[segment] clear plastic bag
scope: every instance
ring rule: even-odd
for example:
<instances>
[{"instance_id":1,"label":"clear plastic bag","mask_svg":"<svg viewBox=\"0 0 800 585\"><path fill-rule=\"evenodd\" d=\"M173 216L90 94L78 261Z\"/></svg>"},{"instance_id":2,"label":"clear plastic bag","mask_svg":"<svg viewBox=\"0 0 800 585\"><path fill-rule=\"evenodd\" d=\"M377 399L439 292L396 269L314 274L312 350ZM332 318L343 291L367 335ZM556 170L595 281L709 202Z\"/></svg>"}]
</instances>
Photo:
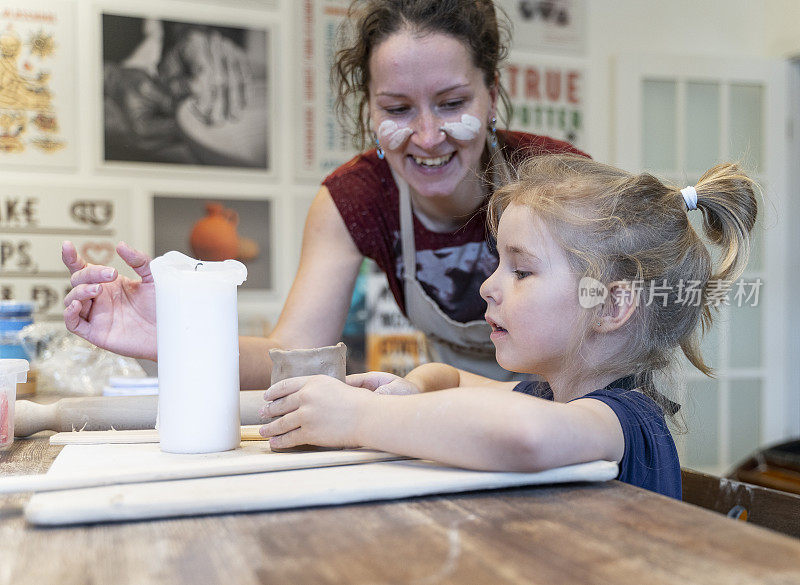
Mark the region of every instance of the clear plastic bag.
<instances>
[{"instance_id":1,"label":"clear plastic bag","mask_svg":"<svg viewBox=\"0 0 800 585\"><path fill-rule=\"evenodd\" d=\"M20 332L20 341L31 358L31 367L38 371L38 383L37 392L73 396L100 396L110 377L145 377L146 373L135 359L118 355L102 349L67 331L63 323L57 322L41 322L24 327Z\"/></svg>"}]
</instances>

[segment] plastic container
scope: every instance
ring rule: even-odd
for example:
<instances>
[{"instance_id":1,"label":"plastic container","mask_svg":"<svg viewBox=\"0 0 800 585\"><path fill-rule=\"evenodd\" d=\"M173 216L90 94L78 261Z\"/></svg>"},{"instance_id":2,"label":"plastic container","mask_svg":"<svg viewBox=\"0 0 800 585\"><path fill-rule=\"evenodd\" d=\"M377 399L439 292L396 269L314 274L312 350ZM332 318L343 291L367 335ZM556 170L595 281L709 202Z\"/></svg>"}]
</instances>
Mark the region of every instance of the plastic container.
<instances>
[{"instance_id":1,"label":"plastic container","mask_svg":"<svg viewBox=\"0 0 800 585\"><path fill-rule=\"evenodd\" d=\"M108 383L103 389L103 396L133 396L154 395L158 395L158 378L154 377L133 377L111 376Z\"/></svg>"},{"instance_id":2,"label":"plastic container","mask_svg":"<svg viewBox=\"0 0 800 585\"><path fill-rule=\"evenodd\" d=\"M4 447L13 443L14 433L14 411L16 396L17 384L26 382L29 365L25 359L0 359L0 447Z\"/></svg>"},{"instance_id":3,"label":"plastic container","mask_svg":"<svg viewBox=\"0 0 800 585\"><path fill-rule=\"evenodd\" d=\"M19 335L21 329L33 323L34 304L30 302L10 301L0 301L0 359L30 359L22 344Z\"/></svg>"}]
</instances>

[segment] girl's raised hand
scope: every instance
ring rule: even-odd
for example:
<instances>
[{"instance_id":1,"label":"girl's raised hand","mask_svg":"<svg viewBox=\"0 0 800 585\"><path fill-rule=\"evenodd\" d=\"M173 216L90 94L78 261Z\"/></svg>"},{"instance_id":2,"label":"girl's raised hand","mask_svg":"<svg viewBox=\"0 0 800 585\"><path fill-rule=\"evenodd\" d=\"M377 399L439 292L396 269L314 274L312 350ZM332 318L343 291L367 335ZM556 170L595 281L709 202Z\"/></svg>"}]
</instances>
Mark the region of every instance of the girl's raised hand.
<instances>
[{"instance_id":1,"label":"girl's raised hand","mask_svg":"<svg viewBox=\"0 0 800 585\"><path fill-rule=\"evenodd\" d=\"M329 376L317 375L285 379L273 385L265 392L264 397L268 403L259 411L263 419L278 417L259 428L260 435L270 439L271 447L286 448L309 444L319 446L353 448L361 446L359 427L364 418L369 403L377 398L371 390L350 386Z\"/></svg>"},{"instance_id":2,"label":"girl's raised hand","mask_svg":"<svg viewBox=\"0 0 800 585\"><path fill-rule=\"evenodd\" d=\"M373 371L373 372L354 374L347 376L346 381L348 385L370 390L377 394L384 394L403 395L416 394L421 392L419 387L402 377L386 372Z\"/></svg>"}]
</instances>

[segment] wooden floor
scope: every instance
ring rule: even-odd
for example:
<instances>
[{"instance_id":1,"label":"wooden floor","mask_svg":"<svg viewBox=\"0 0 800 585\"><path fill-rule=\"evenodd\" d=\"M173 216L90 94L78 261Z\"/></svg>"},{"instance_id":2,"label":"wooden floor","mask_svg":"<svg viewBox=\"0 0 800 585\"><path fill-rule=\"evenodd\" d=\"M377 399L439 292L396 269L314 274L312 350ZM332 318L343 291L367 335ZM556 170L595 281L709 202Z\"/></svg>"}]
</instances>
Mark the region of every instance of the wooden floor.
<instances>
[{"instance_id":1,"label":"wooden floor","mask_svg":"<svg viewBox=\"0 0 800 585\"><path fill-rule=\"evenodd\" d=\"M24 495L0 497L0 584L86 584L145 585L157 583L294 584L511 584L732 584L800 584L800 541L615 481L602 484L527 488L325 508L47 529L28 527L23 517ZM49 446L46 433L27 440L17 440L10 449L0 451L0 474L44 472L61 448Z\"/></svg>"}]
</instances>

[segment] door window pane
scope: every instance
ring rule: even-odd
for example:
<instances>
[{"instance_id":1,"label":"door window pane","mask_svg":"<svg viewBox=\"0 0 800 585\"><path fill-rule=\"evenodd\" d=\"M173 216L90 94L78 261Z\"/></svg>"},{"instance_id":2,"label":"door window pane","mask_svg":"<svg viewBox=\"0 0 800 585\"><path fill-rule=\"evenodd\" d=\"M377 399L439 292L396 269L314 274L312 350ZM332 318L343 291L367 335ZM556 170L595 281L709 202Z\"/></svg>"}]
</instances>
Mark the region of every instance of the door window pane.
<instances>
[{"instance_id":1,"label":"door window pane","mask_svg":"<svg viewBox=\"0 0 800 585\"><path fill-rule=\"evenodd\" d=\"M743 161L746 167L759 173L763 171L763 136L764 132L763 123L763 86L754 84L731 84L729 98L729 131L730 145L729 156L733 159Z\"/></svg>"},{"instance_id":2,"label":"door window pane","mask_svg":"<svg viewBox=\"0 0 800 585\"><path fill-rule=\"evenodd\" d=\"M729 312L730 318L729 352L731 368L753 368L761 366L761 305L763 290L763 285L757 290L758 282L748 278L741 278L731 287ZM758 294L758 306L752 306L756 300L751 294Z\"/></svg>"},{"instance_id":3,"label":"door window pane","mask_svg":"<svg viewBox=\"0 0 800 585\"><path fill-rule=\"evenodd\" d=\"M720 114L720 88L718 83L689 82L686 86L685 149L687 170L703 172L712 167L719 158Z\"/></svg>"},{"instance_id":4,"label":"door window pane","mask_svg":"<svg viewBox=\"0 0 800 585\"><path fill-rule=\"evenodd\" d=\"M701 339L700 346L704 363L708 366L715 368L719 367L721 354L720 347L720 331L724 324L719 319L715 318L710 329L705 332ZM693 373L698 372L691 365Z\"/></svg>"},{"instance_id":5,"label":"door window pane","mask_svg":"<svg viewBox=\"0 0 800 585\"><path fill-rule=\"evenodd\" d=\"M752 454L758 448L760 441L760 424L761 382L757 379L737 380L730 382L730 453L731 463L735 464Z\"/></svg>"},{"instance_id":6,"label":"door window pane","mask_svg":"<svg viewBox=\"0 0 800 585\"><path fill-rule=\"evenodd\" d=\"M685 451L682 455L681 464L688 467L714 466L718 464L719 422L719 393L717 381L709 380L692 380L688 382L688 399L686 404L682 405L685 414L688 431L685 440Z\"/></svg>"},{"instance_id":7,"label":"door window pane","mask_svg":"<svg viewBox=\"0 0 800 585\"><path fill-rule=\"evenodd\" d=\"M764 235L763 222L758 218L756 224L751 233L751 244L750 255L746 269L749 272L754 272L761 271L763 266L763 257ZM765 210L761 201L759 201L759 214L763 216Z\"/></svg>"},{"instance_id":8,"label":"door window pane","mask_svg":"<svg viewBox=\"0 0 800 585\"><path fill-rule=\"evenodd\" d=\"M644 168L653 171L663 171L674 170L677 166L677 106L676 99L677 85L675 81L643 80L643 132L642 139Z\"/></svg>"}]
</instances>

